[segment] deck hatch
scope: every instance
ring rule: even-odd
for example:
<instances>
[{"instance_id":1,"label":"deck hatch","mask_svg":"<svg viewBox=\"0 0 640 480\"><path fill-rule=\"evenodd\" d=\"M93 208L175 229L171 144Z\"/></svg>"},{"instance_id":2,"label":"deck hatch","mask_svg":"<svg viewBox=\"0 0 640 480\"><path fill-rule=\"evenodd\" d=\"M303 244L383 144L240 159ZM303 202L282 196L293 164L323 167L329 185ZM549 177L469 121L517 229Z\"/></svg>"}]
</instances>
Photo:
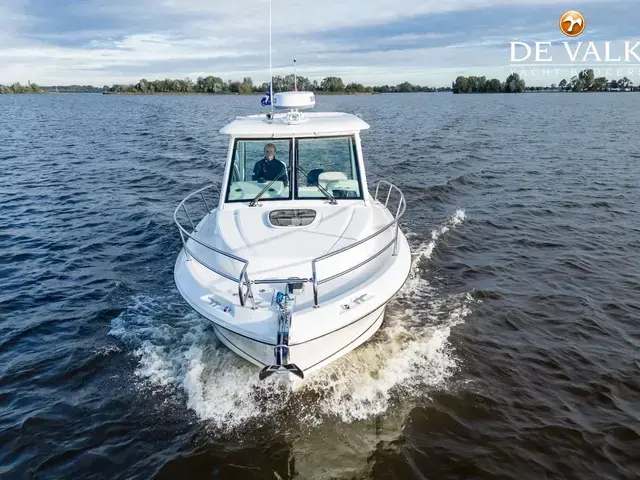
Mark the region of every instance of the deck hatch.
<instances>
[{"instance_id":1,"label":"deck hatch","mask_svg":"<svg viewBox=\"0 0 640 480\"><path fill-rule=\"evenodd\" d=\"M279 227L290 227L309 226L315 219L316 215L316 211L309 209L284 209L280 210L274 210L269 213L269 220L272 226Z\"/></svg>"}]
</instances>

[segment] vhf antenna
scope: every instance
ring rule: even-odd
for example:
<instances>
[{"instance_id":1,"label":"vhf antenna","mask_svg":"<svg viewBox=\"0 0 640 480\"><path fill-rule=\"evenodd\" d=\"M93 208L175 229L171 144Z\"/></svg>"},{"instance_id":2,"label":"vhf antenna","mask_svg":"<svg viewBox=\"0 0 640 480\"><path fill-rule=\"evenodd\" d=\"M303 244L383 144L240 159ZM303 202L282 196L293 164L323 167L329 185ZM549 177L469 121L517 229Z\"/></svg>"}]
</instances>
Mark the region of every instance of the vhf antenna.
<instances>
[{"instance_id":1,"label":"vhf antenna","mask_svg":"<svg viewBox=\"0 0 640 480\"><path fill-rule=\"evenodd\" d=\"M271 49L272 41L272 0L270 0L269 5L269 62L270 84L270 97L271 111L274 112L274 96L273 86L272 63L272 53Z\"/></svg>"}]
</instances>

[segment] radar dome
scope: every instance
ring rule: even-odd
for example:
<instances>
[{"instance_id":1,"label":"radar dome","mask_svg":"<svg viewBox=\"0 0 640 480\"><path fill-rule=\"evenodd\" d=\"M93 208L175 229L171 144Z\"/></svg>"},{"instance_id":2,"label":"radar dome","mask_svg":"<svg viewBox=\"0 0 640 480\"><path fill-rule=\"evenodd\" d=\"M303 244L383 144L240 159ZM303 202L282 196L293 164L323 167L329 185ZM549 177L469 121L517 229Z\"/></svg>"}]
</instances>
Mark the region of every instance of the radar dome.
<instances>
[{"instance_id":1,"label":"radar dome","mask_svg":"<svg viewBox=\"0 0 640 480\"><path fill-rule=\"evenodd\" d=\"M275 108L284 109L309 109L315 107L315 96L313 92L305 91L291 91L289 92L279 92L274 95L273 104Z\"/></svg>"}]
</instances>

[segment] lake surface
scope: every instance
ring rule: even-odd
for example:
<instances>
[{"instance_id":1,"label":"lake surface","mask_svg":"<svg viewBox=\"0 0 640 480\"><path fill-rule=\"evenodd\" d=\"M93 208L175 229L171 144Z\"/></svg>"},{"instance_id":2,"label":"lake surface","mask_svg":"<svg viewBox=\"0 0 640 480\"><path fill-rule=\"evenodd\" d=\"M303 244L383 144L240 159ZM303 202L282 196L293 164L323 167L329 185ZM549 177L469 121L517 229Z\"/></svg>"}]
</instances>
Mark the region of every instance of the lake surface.
<instances>
[{"instance_id":1,"label":"lake surface","mask_svg":"<svg viewBox=\"0 0 640 480\"><path fill-rule=\"evenodd\" d=\"M403 189L409 203L404 228L415 259L410 280L390 305L382 328L371 341L306 381L303 389L290 395L258 382L257 370L219 344L208 321L193 313L174 288L173 267L181 242L172 222L173 209L186 194L221 176L228 140L217 133L230 117L258 112L260 97L51 95L0 96L0 478L128 478L300 479L585 478L632 479L640 472L640 94L536 94L510 95L392 94L371 96L320 96L317 109L360 113L372 128L362 136L370 183L385 177Z\"/></svg>"}]
</instances>

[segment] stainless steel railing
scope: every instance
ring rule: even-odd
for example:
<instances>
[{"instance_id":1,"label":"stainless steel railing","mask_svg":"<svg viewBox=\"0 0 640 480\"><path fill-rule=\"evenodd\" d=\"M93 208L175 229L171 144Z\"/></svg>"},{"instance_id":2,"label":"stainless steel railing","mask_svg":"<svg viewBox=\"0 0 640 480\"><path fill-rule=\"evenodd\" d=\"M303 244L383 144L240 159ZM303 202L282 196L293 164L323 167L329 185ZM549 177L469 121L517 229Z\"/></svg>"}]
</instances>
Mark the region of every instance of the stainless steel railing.
<instances>
[{"instance_id":1,"label":"stainless steel railing","mask_svg":"<svg viewBox=\"0 0 640 480\"><path fill-rule=\"evenodd\" d=\"M316 258L311 261L312 273L312 279L299 278L291 279L272 279L250 280L247 272L249 261L245 259L219 249L197 239L194 235L197 231L186 205L187 201L199 194L209 214L211 210L204 194L205 190L211 188L220 193L213 183L191 193L182 200L174 212L174 220L180 234L187 261L192 258L205 267L215 273L238 284L238 293L241 306L245 306L247 298L251 300L252 308L256 308L255 301L251 289L251 284L262 284L285 283L290 280L309 282L313 283L314 308L319 307L318 296L319 286L349 273L369 263L393 246L393 256L397 255L399 227L399 221L406 211L406 200L400 189L393 184L385 180L380 180L375 189L374 202L379 202L378 197L381 185L387 185L389 189L384 204L387 209L392 193L397 192L399 196L398 204L393 220L383 227L367 237L345 247ZM360 263L345 270L323 279L318 279L317 270L317 263L348 251L373 239L395 225L393 239L380 250ZM195 254L188 246L188 238L208 250L244 264L238 277L233 276L210 265ZM180 222L178 216L181 209L185 214L192 228L191 234Z\"/></svg>"},{"instance_id":2,"label":"stainless steel railing","mask_svg":"<svg viewBox=\"0 0 640 480\"><path fill-rule=\"evenodd\" d=\"M397 244L399 229L399 220L403 216L406 209L406 201L404 196L400 189L393 184L385 180L380 180L376 187L374 201L378 203L378 196L381 184L388 185L389 189L387 195L384 205L387 209L392 191L397 191L400 196L394 220L372 234L356 242L345 247L316 258L312 260L312 277L314 304L315 309L319 307L318 296L318 286L347 274L365 265L379 256L393 245L393 256L397 256ZM358 264L324 279L318 280L316 264L321 261L335 256L348 251L376 237L395 225L395 229L394 238L378 252Z\"/></svg>"},{"instance_id":3,"label":"stainless steel railing","mask_svg":"<svg viewBox=\"0 0 640 480\"><path fill-rule=\"evenodd\" d=\"M209 184L202 188L191 193L182 200L174 212L174 222L178 228L181 238L187 262L192 258L199 263L215 273L238 284L238 293L241 306L245 306L247 298L251 298L252 306L255 309L255 303L251 289L251 282L248 276L247 271L249 261L237 256L214 247L200 240L195 237L197 230L188 211L186 204L190 199L199 194L207 210L207 216L211 211L209 205L203 192L208 189L214 189L219 195L219 191L214 184ZM185 240L185 236L194 242L211 251L243 264L239 277L235 277L210 265L195 254L188 246L188 240ZM178 213L182 208L192 228L191 234L183 227L178 218ZM246 293L243 291L246 284Z\"/></svg>"}]
</instances>

